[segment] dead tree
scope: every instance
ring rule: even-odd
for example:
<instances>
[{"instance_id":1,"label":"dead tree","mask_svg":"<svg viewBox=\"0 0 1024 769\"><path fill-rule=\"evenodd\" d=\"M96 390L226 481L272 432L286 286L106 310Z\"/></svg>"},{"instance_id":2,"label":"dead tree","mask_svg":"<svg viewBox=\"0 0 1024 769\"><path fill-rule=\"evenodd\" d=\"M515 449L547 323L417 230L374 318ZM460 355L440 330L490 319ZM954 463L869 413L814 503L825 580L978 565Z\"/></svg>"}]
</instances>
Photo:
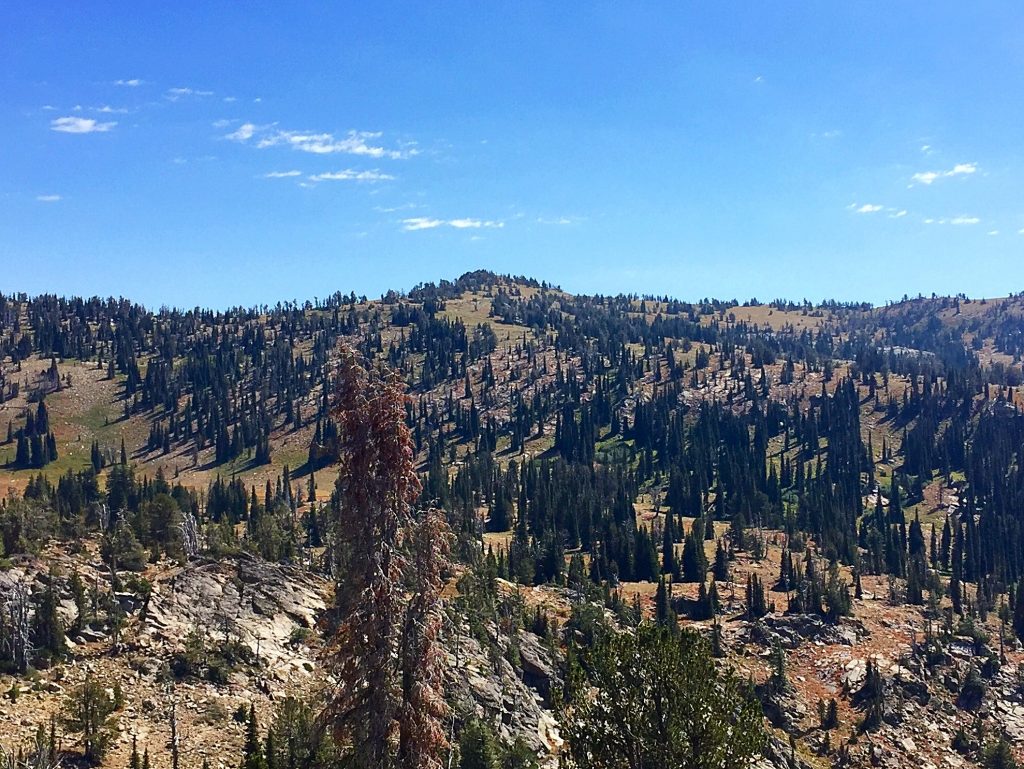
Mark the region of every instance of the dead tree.
<instances>
[{"instance_id":1,"label":"dead tree","mask_svg":"<svg viewBox=\"0 0 1024 769\"><path fill-rule=\"evenodd\" d=\"M0 602L0 650L11 663L16 671L22 674L26 672L33 651L31 641L31 594L27 583L17 581L10 586Z\"/></svg>"},{"instance_id":2,"label":"dead tree","mask_svg":"<svg viewBox=\"0 0 1024 769\"><path fill-rule=\"evenodd\" d=\"M449 533L444 519L437 513L415 514L414 505L420 493L410 432L406 424L407 397L401 379L392 370L371 371L359 363L353 351L345 349L339 370L334 414L339 427L341 469L337 484L339 502L334 541L337 628L332 639L332 669L339 683L322 717L358 769L432 769L440 766L440 758L447 744L441 720L446 713L441 684L440 655L435 643L439 626L440 575L447 559Z\"/></svg>"}]
</instances>

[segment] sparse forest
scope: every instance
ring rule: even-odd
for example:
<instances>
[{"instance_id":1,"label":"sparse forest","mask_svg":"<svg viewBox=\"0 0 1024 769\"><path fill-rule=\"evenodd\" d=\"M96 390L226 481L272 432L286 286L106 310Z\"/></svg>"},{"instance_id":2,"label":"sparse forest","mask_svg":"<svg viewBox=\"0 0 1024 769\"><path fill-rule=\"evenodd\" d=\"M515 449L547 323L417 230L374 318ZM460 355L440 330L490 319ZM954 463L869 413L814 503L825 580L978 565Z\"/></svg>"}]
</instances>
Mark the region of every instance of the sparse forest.
<instances>
[{"instance_id":1,"label":"sparse forest","mask_svg":"<svg viewBox=\"0 0 1024 769\"><path fill-rule=\"evenodd\" d=\"M32 695L61 702L25 734L0 728L0 767L49 767L70 756L98 765L184 769L218 762L253 769L352 767L689 767L866 765L906 759L927 742L936 766L947 755L986 766L1013 766L1024 730L1024 298L917 297L880 307L826 302L682 301L662 296L576 296L535 280L480 271L373 300L340 293L308 303L224 310L149 310L124 299L0 296L0 476L10 490L0 504L0 670L10 704ZM254 638L211 620L175 637L168 629L178 580L205 579L231 566L215 591L278 623ZM203 730L186 703L202 686L236 700L220 720L235 731L229 755L189 743ZM277 606L243 575L265 569L283 582L307 579L310 611ZM150 693L137 702L111 671L131 664ZM148 718L169 740L137 746L129 739ZM301 680L279 672L299 649L309 667ZM905 730L924 713L935 727L927 735Z\"/></svg>"}]
</instances>

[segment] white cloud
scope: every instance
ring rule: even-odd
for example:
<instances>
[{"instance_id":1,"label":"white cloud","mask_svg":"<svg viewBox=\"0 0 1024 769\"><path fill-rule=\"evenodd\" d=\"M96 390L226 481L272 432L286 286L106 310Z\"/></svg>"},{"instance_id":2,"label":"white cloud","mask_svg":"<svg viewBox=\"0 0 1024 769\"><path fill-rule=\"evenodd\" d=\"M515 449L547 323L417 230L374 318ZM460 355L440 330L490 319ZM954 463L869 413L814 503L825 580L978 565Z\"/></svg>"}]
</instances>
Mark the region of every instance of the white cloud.
<instances>
[{"instance_id":1,"label":"white cloud","mask_svg":"<svg viewBox=\"0 0 1024 769\"><path fill-rule=\"evenodd\" d=\"M244 123L235 131L225 136L225 138L234 141L245 142L252 138L258 128L253 123Z\"/></svg>"},{"instance_id":2,"label":"white cloud","mask_svg":"<svg viewBox=\"0 0 1024 769\"><path fill-rule=\"evenodd\" d=\"M505 227L504 221L484 220L469 218L460 218L445 220L427 217L416 217L402 220L403 230L408 231L414 231L428 229L432 229L443 226L447 226L457 229L479 229L483 228L498 229Z\"/></svg>"},{"instance_id":3,"label":"white cloud","mask_svg":"<svg viewBox=\"0 0 1024 769\"><path fill-rule=\"evenodd\" d=\"M504 227L504 222L499 221L481 220L464 218L462 219L453 219L448 222L450 226L460 229L471 228L500 228Z\"/></svg>"},{"instance_id":4,"label":"white cloud","mask_svg":"<svg viewBox=\"0 0 1024 769\"><path fill-rule=\"evenodd\" d=\"M340 138L329 132L314 133L275 129L271 127L258 127L251 123L246 123L236 132L225 137L237 141L245 141L260 133L256 147L262 149L277 146L286 146L297 150L314 154L329 154L340 153L377 158L398 159L405 159L419 154L419 150L411 145L396 149L385 147L378 140L382 137L382 132L350 131Z\"/></svg>"},{"instance_id":5,"label":"white cloud","mask_svg":"<svg viewBox=\"0 0 1024 769\"><path fill-rule=\"evenodd\" d=\"M883 205L871 204L864 204L854 210L859 214L864 214L875 213L883 209Z\"/></svg>"},{"instance_id":6,"label":"white cloud","mask_svg":"<svg viewBox=\"0 0 1024 769\"><path fill-rule=\"evenodd\" d=\"M1021 228L1018 232L1019 235L1024 235L1024 228Z\"/></svg>"},{"instance_id":7,"label":"white cloud","mask_svg":"<svg viewBox=\"0 0 1024 769\"><path fill-rule=\"evenodd\" d=\"M403 230L408 231L413 231L437 228L447 223L442 220L425 217L416 217L403 220Z\"/></svg>"},{"instance_id":8,"label":"white cloud","mask_svg":"<svg viewBox=\"0 0 1024 769\"><path fill-rule=\"evenodd\" d=\"M280 171L270 172L264 175L264 178L283 178L296 177L301 175L301 171L295 170L291 170L287 171Z\"/></svg>"},{"instance_id":9,"label":"white cloud","mask_svg":"<svg viewBox=\"0 0 1024 769\"><path fill-rule=\"evenodd\" d=\"M907 216L908 212L906 209L901 209L899 210L891 210L891 213L889 215L890 218L901 218Z\"/></svg>"},{"instance_id":10,"label":"white cloud","mask_svg":"<svg viewBox=\"0 0 1024 769\"><path fill-rule=\"evenodd\" d=\"M422 206L419 204L410 202L401 205L388 207L376 206L375 205L374 210L380 213L392 213L404 210L414 209Z\"/></svg>"},{"instance_id":11,"label":"white cloud","mask_svg":"<svg viewBox=\"0 0 1024 769\"><path fill-rule=\"evenodd\" d=\"M993 230L990 230L987 234L991 236L998 236L1001 232L997 229Z\"/></svg>"},{"instance_id":12,"label":"white cloud","mask_svg":"<svg viewBox=\"0 0 1024 769\"><path fill-rule=\"evenodd\" d=\"M114 81L114 85L129 87L137 87L143 84L146 81L136 78L130 79L121 79Z\"/></svg>"},{"instance_id":13,"label":"white cloud","mask_svg":"<svg viewBox=\"0 0 1024 769\"><path fill-rule=\"evenodd\" d=\"M116 121L106 122L99 122L94 119L75 117L63 117L52 120L50 126L51 130L67 133L84 134L98 132L105 132L109 131L117 125Z\"/></svg>"},{"instance_id":14,"label":"white cloud","mask_svg":"<svg viewBox=\"0 0 1024 769\"><path fill-rule=\"evenodd\" d=\"M976 225L981 221L978 217L961 215L950 220L950 223L954 225Z\"/></svg>"},{"instance_id":15,"label":"white cloud","mask_svg":"<svg viewBox=\"0 0 1024 769\"><path fill-rule=\"evenodd\" d=\"M165 97L172 102L188 96L205 97L213 96L215 92L207 90L199 90L188 87L172 87L165 92Z\"/></svg>"},{"instance_id":16,"label":"white cloud","mask_svg":"<svg viewBox=\"0 0 1024 769\"><path fill-rule=\"evenodd\" d=\"M237 97L232 96L228 96L223 98L224 103L233 103L237 101Z\"/></svg>"},{"instance_id":17,"label":"white cloud","mask_svg":"<svg viewBox=\"0 0 1024 769\"><path fill-rule=\"evenodd\" d=\"M115 108L111 106L107 105L102 106L93 108L92 109L97 112L107 114L127 114L129 109L125 108Z\"/></svg>"},{"instance_id":18,"label":"white cloud","mask_svg":"<svg viewBox=\"0 0 1024 769\"><path fill-rule=\"evenodd\" d=\"M346 180L365 181L380 181L393 180L395 177L389 174L374 170L357 171L352 169L347 169L337 172L328 172L312 175L307 178L312 182L325 181L342 181Z\"/></svg>"},{"instance_id":19,"label":"white cloud","mask_svg":"<svg viewBox=\"0 0 1024 769\"><path fill-rule=\"evenodd\" d=\"M558 218L550 219L539 217L536 223L550 225L570 225L574 223L572 219L563 216Z\"/></svg>"},{"instance_id":20,"label":"white cloud","mask_svg":"<svg viewBox=\"0 0 1024 769\"><path fill-rule=\"evenodd\" d=\"M939 179L957 176L974 174L977 170L976 164L972 163L958 163L951 169L944 171L933 171L919 172L912 175L912 183L918 183L926 185L930 185Z\"/></svg>"},{"instance_id":21,"label":"white cloud","mask_svg":"<svg viewBox=\"0 0 1024 769\"><path fill-rule=\"evenodd\" d=\"M38 195L36 198L37 201L47 203L59 202L62 198L62 196L58 194L45 194L43 195Z\"/></svg>"}]
</instances>

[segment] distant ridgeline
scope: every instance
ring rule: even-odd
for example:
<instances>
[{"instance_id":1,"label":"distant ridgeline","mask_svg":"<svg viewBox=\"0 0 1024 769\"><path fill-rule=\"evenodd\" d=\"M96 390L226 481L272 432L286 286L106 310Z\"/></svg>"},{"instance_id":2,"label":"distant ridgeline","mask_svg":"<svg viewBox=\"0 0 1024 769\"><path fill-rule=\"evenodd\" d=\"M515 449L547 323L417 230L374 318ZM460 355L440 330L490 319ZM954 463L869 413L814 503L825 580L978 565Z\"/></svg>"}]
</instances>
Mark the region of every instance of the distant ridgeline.
<instances>
[{"instance_id":1,"label":"distant ridgeline","mask_svg":"<svg viewBox=\"0 0 1024 769\"><path fill-rule=\"evenodd\" d=\"M987 611L1024 573L1024 417L1020 412L1024 334L1021 298L973 302L965 297L912 299L879 308L861 304L686 302L655 296L573 296L545 283L481 271L374 300L337 293L326 299L246 309L150 311L124 299L0 296L0 401L18 395L17 367L30 356L52 360L54 388L62 360L87 360L115 382L125 416L144 415L151 425L140 459L206 453L215 467L233 461L231 481L219 477L201 493L134 476L122 448L93 445L92 466L59 481L36 480L31 493L70 514L100 504L129 512L163 494L229 542L232 524L245 521L261 553L284 560L327 536L315 504L301 516L287 515L316 499L315 472L337 456L338 431L330 412L337 349L342 340L400 373L411 390L407 413L423 478L422 500L445 508L469 558L485 532L511 532L493 560L498 573L520 582L658 580L666 573L703 582L707 568L694 542L716 537L711 520L730 523L730 536L720 549L756 548L761 527L782 529L796 546L812 537L825 560L857 565L858 573L889 573L906 580L906 601L919 604L937 569L950 575L956 611ZM42 467L58 455L41 388L36 407L12 418L8 440L17 443L15 467ZM795 558L784 564L787 581L807 611L842 612L843 598L830 588L827 572ZM259 491L236 474L271 462L279 439L299 434L308 457ZM928 523L913 518L933 486L956 498ZM642 494L653 501L657 518L640 521L633 506ZM132 535L145 545L155 541L151 521ZM113 461L103 489L94 475Z\"/></svg>"}]
</instances>

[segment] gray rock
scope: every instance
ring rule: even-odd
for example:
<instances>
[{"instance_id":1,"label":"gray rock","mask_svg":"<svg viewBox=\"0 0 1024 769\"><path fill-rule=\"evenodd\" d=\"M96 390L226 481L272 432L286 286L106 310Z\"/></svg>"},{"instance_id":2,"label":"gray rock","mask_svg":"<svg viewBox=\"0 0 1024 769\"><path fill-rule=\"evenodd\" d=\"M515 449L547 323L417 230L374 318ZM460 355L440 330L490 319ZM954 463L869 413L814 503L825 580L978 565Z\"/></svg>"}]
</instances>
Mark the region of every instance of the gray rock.
<instances>
[{"instance_id":1,"label":"gray rock","mask_svg":"<svg viewBox=\"0 0 1024 769\"><path fill-rule=\"evenodd\" d=\"M549 651L538 636L532 633L523 631L519 636L519 650L524 682L529 686L537 690L549 706L552 687L561 683Z\"/></svg>"}]
</instances>

